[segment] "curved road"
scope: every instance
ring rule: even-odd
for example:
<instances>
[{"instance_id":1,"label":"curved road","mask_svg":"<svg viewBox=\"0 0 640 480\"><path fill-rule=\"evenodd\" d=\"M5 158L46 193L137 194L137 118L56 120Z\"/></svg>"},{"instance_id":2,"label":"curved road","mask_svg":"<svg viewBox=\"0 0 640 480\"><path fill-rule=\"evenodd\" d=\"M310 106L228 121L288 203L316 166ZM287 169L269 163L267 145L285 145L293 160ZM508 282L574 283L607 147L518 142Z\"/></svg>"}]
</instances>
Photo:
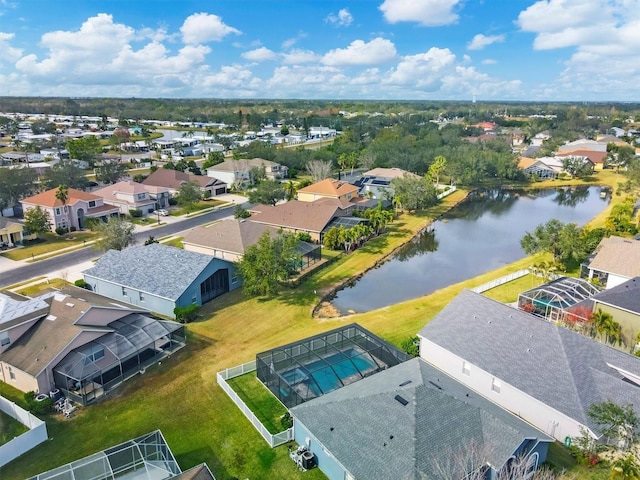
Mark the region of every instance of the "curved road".
<instances>
[{"instance_id":1,"label":"curved road","mask_svg":"<svg viewBox=\"0 0 640 480\"><path fill-rule=\"evenodd\" d=\"M15 269L0 273L0 288L28 280L32 278L45 275L98 257L100 253L96 252L92 246L31 263L23 264ZM220 210L200 215L162 226L135 233L137 245L143 243L151 235L158 238L178 233L199 225L221 219L233 214L233 205Z\"/></svg>"}]
</instances>

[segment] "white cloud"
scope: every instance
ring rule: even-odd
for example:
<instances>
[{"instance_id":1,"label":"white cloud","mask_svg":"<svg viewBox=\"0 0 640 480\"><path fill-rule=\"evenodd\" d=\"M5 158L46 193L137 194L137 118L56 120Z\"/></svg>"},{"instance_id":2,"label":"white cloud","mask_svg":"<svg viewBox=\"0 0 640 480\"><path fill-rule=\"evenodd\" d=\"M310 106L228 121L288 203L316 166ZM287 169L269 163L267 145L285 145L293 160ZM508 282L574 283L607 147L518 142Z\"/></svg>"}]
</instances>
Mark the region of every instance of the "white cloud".
<instances>
[{"instance_id":1,"label":"white cloud","mask_svg":"<svg viewBox=\"0 0 640 480\"><path fill-rule=\"evenodd\" d=\"M390 23L407 22L417 22L425 26L435 26L448 25L454 23L458 20L458 15L454 9L463 2L460 0L385 0L379 8L383 13L385 19Z\"/></svg>"},{"instance_id":2,"label":"white cloud","mask_svg":"<svg viewBox=\"0 0 640 480\"><path fill-rule=\"evenodd\" d=\"M483 34L478 34L473 37L473 39L468 43L467 48L469 50L481 50L490 45L494 43L500 43L504 42L505 38L505 34L499 35L493 35L487 36Z\"/></svg>"},{"instance_id":3,"label":"white cloud","mask_svg":"<svg viewBox=\"0 0 640 480\"><path fill-rule=\"evenodd\" d=\"M331 13L325 18L325 22L331 23L337 26L347 26L351 25L353 21L353 17L351 13L345 8L340 10L339 10L338 14Z\"/></svg>"},{"instance_id":4,"label":"white cloud","mask_svg":"<svg viewBox=\"0 0 640 480\"><path fill-rule=\"evenodd\" d=\"M498 63L497 60L493 59L484 59L480 62L484 65L493 65Z\"/></svg>"},{"instance_id":5,"label":"white cloud","mask_svg":"<svg viewBox=\"0 0 640 480\"><path fill-rule=\"evenodd\" d=\"M294 49L288 52L282 54L282 59L283 63L288 64L303 64L308 63L319 62L322 57L314 52L309 50Z\"/></svg>"},{"instance_id":6,"label":"white cloud","mask_svg":"<svg viewBox=\"0 0 640 480\"><path fill-rule=\"evenodd\" d=\"M354 40L347 48L341 49L335 49L328 52L323 56L322 63L335 66L344 65L374 65L387 62L396 57L396 49L393 43L389 40L378 37L366 43L361 40Z\"/></svg>"},{"instance_id":7,"label":"white cloud","mask_svg":"<svg viewBox=\"0 0 640 480\"><path fill-rule=\"evenodd\" d=\"M385 82L397 85L414 85L418 88L434 88L448 68L454 67L455 61L455 55L448 49L443 49L432 47L429 51L420 54L405 56L391 72Z\"/></svg>"},{"instance_id":8,"label":"white cloud","mask_svg":"<svg viewBox=\"0 0 640 480\"><path fill-rule=\"evenodd\" d=\"M204 13L197 13L186 18L180 29L184 43L191 44L205 43L213 41L220 41L226 36L230 34L240 34L240 31L223 23L221 18L217 15Z\"/></svg>"},{"instance_id":9,"label":"white cloud","mask_svg":"<svg viewBox=\"0 0 640 480\"><path fill-rule=\"evenodd\" d=\"M19 59L22 55L22 50L18 48L10 46L12 45L8 42L14 38L14 33L8 33L0 32L0 61L13 62Z\"/></svg>"},{"instance_id":10,"label":"white cloud","mask_svg":"<svg viewBox=\"0 0 640 480\"><path fill-rule=\"evenodd\" d=\"M296 36L283 41L282 46L283 49L288 49L292 47L300 40L306 38L307 34L304 32L299 32Z\"/></svg>"},{"instance_id":11,"label":"white cloud","mask_svg":"<svg viewBox=\"0 0 640 480\"><path fill-rule=\"evenodd\" d=\"M242 53L241 56L246 59L251 61L260 62L265 61L272 60L276 57L276 53L265 47L261 47L256 49Z\"/></svg>"}]
</instances>

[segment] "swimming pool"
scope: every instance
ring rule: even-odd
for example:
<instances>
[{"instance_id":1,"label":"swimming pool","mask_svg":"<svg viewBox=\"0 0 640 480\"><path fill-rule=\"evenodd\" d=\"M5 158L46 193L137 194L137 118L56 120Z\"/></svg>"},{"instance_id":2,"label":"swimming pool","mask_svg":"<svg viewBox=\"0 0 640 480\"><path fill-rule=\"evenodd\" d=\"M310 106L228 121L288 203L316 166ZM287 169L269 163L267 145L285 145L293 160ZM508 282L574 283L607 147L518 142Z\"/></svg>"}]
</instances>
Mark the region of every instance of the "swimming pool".
<instances>
[{"instance_id":1,"label":"swimming pool","mask_svg":"<svg viewBox=\"0 0 640 480\"><path fill-rule=\"evenodd\" d=\"M350 349L343 352L335 354L302 366L310 378L306 379L307 386L316 396L320 396L343 386L343 381L357 374L360 378L366 373L377 366L370 358L362 356L362 352L354 349ZM302 375L306 374L297 368L281 374L291 385L290 378L302 379Z\"/></svg>"}]
</instances>

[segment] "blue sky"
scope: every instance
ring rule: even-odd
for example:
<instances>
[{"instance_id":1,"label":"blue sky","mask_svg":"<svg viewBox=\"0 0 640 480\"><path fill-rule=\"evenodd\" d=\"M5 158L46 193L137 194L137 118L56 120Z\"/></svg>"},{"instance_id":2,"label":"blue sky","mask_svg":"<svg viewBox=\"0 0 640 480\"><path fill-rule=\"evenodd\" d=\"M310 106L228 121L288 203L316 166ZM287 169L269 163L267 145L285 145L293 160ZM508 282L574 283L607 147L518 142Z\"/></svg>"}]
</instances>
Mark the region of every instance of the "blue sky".
<instances>
[{"instance_id":1,"label":"blue sky","mask_svg":"<svg viewBox=\"0 0 640 480\"><path fill-rule=\"evenodd\" d=\"M440 100L466 100L585 101L639 101L640 47L640 0L273 0L114 0L108 1L64 0L0 0L0 96L47 96L273 98Z\"/></svg>"}]
</instances>

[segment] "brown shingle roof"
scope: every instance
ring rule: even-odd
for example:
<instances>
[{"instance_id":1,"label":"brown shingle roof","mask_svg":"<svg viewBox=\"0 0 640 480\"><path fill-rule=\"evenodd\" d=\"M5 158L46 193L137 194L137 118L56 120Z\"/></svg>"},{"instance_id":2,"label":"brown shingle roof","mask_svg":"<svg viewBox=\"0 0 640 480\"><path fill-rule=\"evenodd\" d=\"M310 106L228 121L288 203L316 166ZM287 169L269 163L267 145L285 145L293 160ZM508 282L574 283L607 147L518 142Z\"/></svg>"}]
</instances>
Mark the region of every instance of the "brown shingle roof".
<instances>
[{"instance_id":1,"label":"brown shingle roof","mask_svg":"<svg viewBox=\"0 0 640 480\"><path fill-rule=\"evenodd\" d=\"M253 167L265 166L271 167L281 164L260 158L255 158L251 159L228 160L212 166L206 170L225 172L248 171Z\"/></svg>"},{"instance_id":2,"label":"brown shingle roof","mask_svg":"<svg viewBox=\"0 0 640 480\"><path fill-rule=\"evenodd\" d=\"M302 202L293 200L288 202L274 206L266 205L259 205L250 209L256 213L251 217L251 221L281 227L320 233L334 217L348 214L348 210L344 210L334 202Z\"/></svg>"},{"instance_id":3,"label":"brown shingle roof","mask_svg":"<svg viewBox=\"0 0 640 480\"><path fill-rule=\"evenodd\" d=\"M372 176L391 179L396 178L401 178L407 176L413 178L419 178L419 176L415 174L396 167L389 168L385 168L379 167L368 171L362 174L364 176Z\"/></svg>"},{"instance_id":4,"label":"brown shingle roof","mask_svg":"<svg viewBox=\"0 0 640 480\"><path fill-rule=\"evenodd\" d=\"M345 182L329 178L328 178L298 190L299 193L305 193L330 196L341 196L350 193L358 193L358 187Z\"/></svg>"},{"instance_id":5,"label":"brown shingle roof","mask_svg":"<svg viewBox=\"0 0 640 480\"><path fill-rule=\"evenodd\" d=\"M518 160L518 168L523 169L525 169L534 164L539 160L537 158L523 157L519 157Z\"/></svg>"},{"instance_id":6,"label":"brown shingle roof","mask_svg":"<svg viewBox=\"0 0 640 480\"><path fill-rule=\"evenodd\" d=\"M56 198L56 193L58 189L54 188L22 200L22 203L26 203L48 207L55 207L63 205L61 201ZM77 201L82 200L86 201L99 200L102 198L90 193L78 190L72 188L68 188L68 196L67 205L74 205Z\"/></svg>"},{"instance_id":7,"label":"brown shingle roof","mask_svg":"<svg viewBox=\"0 0 640 480\"><path fill-rule=\"evenodd\" d=\"M588 267L594 270L605 272L628 278L632 278L640 275L640 241L614 236L607 238L603 238L596 250L596 255Z\"/></svg>"},{"instance_id":8,"label":"brown shingle roof","mask_svg":"<svg viewBox=\"0 0 640 480\"><path fill-rule=\"evenodd\" d=\"M190 181L195 182L202 188L214 185L226 185L225 183L217 179L203 175L195 175L186 172L182 172L175 170L160 168L147 177L142 183L144 185L148 185L171 188L171 189L178 190L182 184Z\"/></svg>"},{"instance_id":9,"label":"brown shingle roof","mask_svg":"<svg viewBox=\"0 0 640 480\"><path fill-rule=\"evenodd\" d=\"M256 243L262 234L267 230L273 238L277 235L278 229L264 224L241 220L226 220L207 226L202 226L196 227L188 231L183 237L183 242L242 255L244 254L247 247Z\"/></svg>"},{"instance_id":10,"label":"brown shingle roof","mask_svg":"<svg viewBox=\"0 0 640 480\"><path fill-rule=\"evenodd\" d=\"M604 162L607 156L607 152L601 152L592 150L582 149L577 149L573 150L565 150L555 156L559 157L576 156L582 157L586 157L590 160L595 164L605 163Z\"/></svg>"}]
</instances>

